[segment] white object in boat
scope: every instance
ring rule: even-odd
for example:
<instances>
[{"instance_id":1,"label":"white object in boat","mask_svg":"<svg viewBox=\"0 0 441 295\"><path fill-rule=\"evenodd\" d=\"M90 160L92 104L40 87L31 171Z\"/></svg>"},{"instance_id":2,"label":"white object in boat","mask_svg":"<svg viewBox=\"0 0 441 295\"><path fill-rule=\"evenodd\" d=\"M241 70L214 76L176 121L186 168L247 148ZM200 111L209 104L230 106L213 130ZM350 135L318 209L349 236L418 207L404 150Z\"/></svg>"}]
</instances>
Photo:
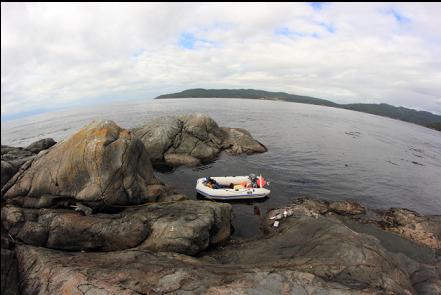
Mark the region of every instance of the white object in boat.
<instances>
[{"instance_id":1,"label":"white object in boat","mask_svg":"<svg viewBox=\"0 0 441 295\"><path fill-rule=\"evenodd\" d=\"M279 225L279 221L275 221L273 225L273 226L277 228Z\"/></svg>"},{"instance_id":2,"label":"white object in boat","mask_svg":"<svg viewBox=\"0 0 441 295\"><path fill-rule=\"evenodd\" d=\"M263 187L251 188L242 188L236 189L228 188L216 188L218 189L211 188L205 185L206 178L201 178L197 180L196 188L197 192L209 199L226 200L248 199L252 199L263 198L270 194L270 190ZM249 176L226 176L224 177L210 177L214 180L219 184L223 186L228 186L232 183L235 185L245 182L250 182Z\"/></svg>"}]
</instances>

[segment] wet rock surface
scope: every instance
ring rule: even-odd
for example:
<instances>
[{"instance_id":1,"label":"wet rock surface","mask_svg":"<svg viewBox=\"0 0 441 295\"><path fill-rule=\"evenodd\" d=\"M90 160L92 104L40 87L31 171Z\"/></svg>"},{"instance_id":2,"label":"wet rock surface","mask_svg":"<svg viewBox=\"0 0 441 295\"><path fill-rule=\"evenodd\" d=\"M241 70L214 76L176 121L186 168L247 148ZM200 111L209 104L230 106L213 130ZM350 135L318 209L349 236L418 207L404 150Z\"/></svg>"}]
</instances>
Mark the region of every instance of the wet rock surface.
<instances>
[{"instance_id":1,"label":"wet rock surface","mask_svg":"<svg viewBox=\"0 0 441 295\"><path fill-rule=\"evenodd\" d=\"M227 128L219 127L215 121L206 115L200 114L187 115L172 117L161 117L154 120L139 128L133 130L135 134L144 144L152 160L156 164L164 163L173 166L178 166L183 165L191 167L215 159L222 150L232 154L246 154L261 153L266 151L266 147L254 139L248 131L238 128Z\"/></svg>"}]
</instances>

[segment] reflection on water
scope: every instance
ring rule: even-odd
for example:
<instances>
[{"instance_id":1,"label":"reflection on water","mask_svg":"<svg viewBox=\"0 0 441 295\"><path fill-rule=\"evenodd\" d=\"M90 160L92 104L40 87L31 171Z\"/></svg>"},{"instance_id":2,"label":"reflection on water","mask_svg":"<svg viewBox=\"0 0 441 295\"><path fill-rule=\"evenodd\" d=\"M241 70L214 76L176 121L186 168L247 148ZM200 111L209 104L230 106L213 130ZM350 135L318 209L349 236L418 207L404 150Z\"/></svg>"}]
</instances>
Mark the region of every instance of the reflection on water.
<instances>
[{"instance_id":1,"label":"reflection on water","mask_svg":"<svg viewBox=\"0 0 441 295\"><path fill-rule=\"evenodd\" d=\"M353 111L317 106L277 101L228 99L172 99L140 102L122 103L41 115L2 124L2 144L24 146L43 137L52 137L56 140L62 140L93 119L109 119L126 128L138 126L158 116L200 112L210 115L222 126L246 128L255 138L267 146L269 152L248 156L231 156L223 154L214 162L194 169L181 167L173 170L160 169L157 176L186 194L194 195L196 178L212 176L261 174L270 180L271 196L264 203L233 203L235 235L248 236L257 232L262 217L268 209L285 205L298 196L313 196L330 200L353 199L367 206L376 208L405 207L426 214L441 214L441 137L440 132L412 124ZM256 214L255 205L259 208L260 214Z\"/></svg>"}]
</instances>

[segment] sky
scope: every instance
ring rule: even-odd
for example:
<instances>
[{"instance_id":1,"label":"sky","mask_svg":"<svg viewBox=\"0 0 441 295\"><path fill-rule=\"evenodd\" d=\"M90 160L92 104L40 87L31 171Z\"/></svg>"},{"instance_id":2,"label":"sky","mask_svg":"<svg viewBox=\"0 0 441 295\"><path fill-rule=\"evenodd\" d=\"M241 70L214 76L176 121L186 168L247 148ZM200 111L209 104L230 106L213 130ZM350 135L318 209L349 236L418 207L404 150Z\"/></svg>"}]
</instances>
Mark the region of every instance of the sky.
<instances>
[{"instance_id":1,"label":"sky","mask_svg":"<svg viewBox=\"0 0 441 295\"><path fill-rule=\"evenodd\" d=\"M302 3L115 3L106 4L1 3L1 117L11 119L61 108L132 99L150 99L161 94L180 91L190 88L251 88L318 97L340 103L388 103L441 114L441 3L334 3L308 2Z\"/></svg>"}]
</instances>

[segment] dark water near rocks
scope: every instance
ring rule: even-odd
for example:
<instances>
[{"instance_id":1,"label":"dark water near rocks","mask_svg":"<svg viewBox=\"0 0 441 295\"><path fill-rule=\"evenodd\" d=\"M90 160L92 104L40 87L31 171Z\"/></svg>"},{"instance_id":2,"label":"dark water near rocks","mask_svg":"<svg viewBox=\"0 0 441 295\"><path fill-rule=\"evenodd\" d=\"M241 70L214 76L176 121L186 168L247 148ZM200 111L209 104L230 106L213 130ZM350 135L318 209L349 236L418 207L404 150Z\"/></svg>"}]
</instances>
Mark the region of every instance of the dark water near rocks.
<instances>
[{"instance_id":1,"label":"dark water near rocks","mask_svg":"<svg viewBox=\"0 0 441 295\"><path fill-rule=\"evenodd\" d=\"M246 128L257 139L268 147L268 153L246 156L230 156L223 154L218 160L205 166L193 169L181 167L170 173L157 173L165 183L173 185L186 194L195 194L194 186L197 178L207 176L262 174L270 180L271 195L269 199L257 203L234 203L234 216L235 236L245 237L257 234L261 216L269 209L284 205L300 196L312 196L329 200L352 199L372 208L406 207L424 214L441 214L441 132L412 124L368 114L333 108L285 102L256 100L224 99L171 99L140 102L119 103L40 115L2 123L1 143L15 146L24 146L36 140L46 137L52 137L57 141L67 137L93 119L109 119L126 128L139 126L157 116L199 112L208 114L222 126Z\"/></svg>"}]
</instances>

